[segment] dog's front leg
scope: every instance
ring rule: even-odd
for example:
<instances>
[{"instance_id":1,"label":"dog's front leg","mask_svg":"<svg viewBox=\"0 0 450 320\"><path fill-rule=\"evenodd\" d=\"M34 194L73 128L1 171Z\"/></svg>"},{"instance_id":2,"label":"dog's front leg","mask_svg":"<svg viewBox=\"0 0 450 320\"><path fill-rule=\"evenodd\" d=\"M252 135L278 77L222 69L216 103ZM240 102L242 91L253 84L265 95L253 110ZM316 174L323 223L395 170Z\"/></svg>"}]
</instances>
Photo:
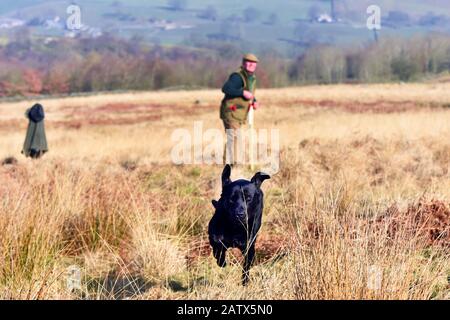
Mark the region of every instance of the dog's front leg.
<instances>
[{"instance_id":1,"label":"dog's front leg","mask_svg":"<svg viewBox=\"0 0 450 320\"><path fill-rule=\"evenodd\" d=\"M243 279L243 285L245 286L248 284L249 280L250 269L253 263L255 255L255 244L253 243L249 248L244 260Z\"/></svg>"},{"instance_id":2,"label":"dog's front leg","mask_svg":"<svg viewBox=\"0 0 450 320\"><path fill-rule=\"evenodd\" d=\"M217 261L218 266L222 267L222 268L226 267L226 253L227 249L222 245L221 244L213 246L213 254L215 258Z\"/></svg>"}]
</instances>

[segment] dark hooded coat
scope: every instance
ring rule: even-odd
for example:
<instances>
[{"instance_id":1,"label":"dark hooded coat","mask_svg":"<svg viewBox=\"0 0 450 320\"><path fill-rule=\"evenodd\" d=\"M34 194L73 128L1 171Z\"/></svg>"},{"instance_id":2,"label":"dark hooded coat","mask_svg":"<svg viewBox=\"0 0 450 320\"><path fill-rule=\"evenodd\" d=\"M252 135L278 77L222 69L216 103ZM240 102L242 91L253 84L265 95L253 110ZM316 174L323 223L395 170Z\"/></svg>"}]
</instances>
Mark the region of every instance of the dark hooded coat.
<instances>
[{"instance_id":1,"label":"dark hooded coat","mask_svg":"<svg viewBox=\"0 0 450 320\"><path fill-rule=\"evenodd\" d=\"M45 132L44 121L45 116L43 108L41 104L35 104L34 106L26 111L25 115L29 121L24 144L23 146L22 153L27 157L38 158L48 151L47 141Z\"/></svg>"}]
</instances>

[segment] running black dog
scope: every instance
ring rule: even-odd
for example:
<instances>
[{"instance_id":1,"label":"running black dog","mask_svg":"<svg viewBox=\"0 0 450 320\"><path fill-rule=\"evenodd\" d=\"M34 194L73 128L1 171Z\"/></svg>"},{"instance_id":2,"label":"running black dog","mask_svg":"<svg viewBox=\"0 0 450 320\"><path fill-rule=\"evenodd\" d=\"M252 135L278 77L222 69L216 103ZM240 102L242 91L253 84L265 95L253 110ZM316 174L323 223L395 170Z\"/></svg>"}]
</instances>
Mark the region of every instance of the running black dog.
<instances>
[{"instance_id":1,"label":"running black dog","mask_svg":"<svg viewBox=\"0 0 450 320\"><path fill-rule=\"evenodd\" d=\"M230 165L226 165L222 174L222 193L219 201L213 200L212 203L215 208L215 213L210 222L208 231L209 235L209 240L213 250L213 254L216 259L219 266L226 267L226 252L228 248L236 248L240 249L244 256L243 279L243 285L247 284L249 280L249 271L254 259L255 253L255 244L258 233L261 226L263 210L263 193L260 188L263 181L270 178L269 175L259 172L254 175L251 181L245 180L237 180L233 182L230 180L231 169Z\"/></svg>"}]
</instances>

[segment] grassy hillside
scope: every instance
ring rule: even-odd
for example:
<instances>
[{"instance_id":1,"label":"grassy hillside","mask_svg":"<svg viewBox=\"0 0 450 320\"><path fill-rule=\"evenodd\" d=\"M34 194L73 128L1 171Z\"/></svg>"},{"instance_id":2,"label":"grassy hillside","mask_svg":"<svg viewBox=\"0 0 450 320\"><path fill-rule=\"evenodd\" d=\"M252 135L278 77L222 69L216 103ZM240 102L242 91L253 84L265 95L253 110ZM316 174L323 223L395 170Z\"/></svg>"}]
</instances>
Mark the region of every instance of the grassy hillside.
<instances>
[{"instance_id":1,"label":"grassy hillside","mask_svg":"<svg viewBox=\"0 0 450 320\"><path fill-rule=\"evenodd\" d=\"M195 121L203 121L204 128L222 128L218 116L219 91L155 92L44 100L50 152L37 162L25 158L19 153L27 126L23 114L30 102L0 104L0 200L0 299L35 299L123 299L244 299L449 299L450 171L449 163L450 83L396 85L320 86L258 91L262 108L256 112L257 128L280 129L280 171L264 184L265 206L263 225L257 241L257 259L248 289L240 286L241 255L232 251L225 269L218 268L208 246L206 229L213 210L211 201L220 195L220 165L173 165L170 158L172 132L179 127L192 132ZM80 286L72 291L67 285L74 269L80 272ZM232 171L232 179L254 175L245 166Z\"/></svg>"}]
</instances>

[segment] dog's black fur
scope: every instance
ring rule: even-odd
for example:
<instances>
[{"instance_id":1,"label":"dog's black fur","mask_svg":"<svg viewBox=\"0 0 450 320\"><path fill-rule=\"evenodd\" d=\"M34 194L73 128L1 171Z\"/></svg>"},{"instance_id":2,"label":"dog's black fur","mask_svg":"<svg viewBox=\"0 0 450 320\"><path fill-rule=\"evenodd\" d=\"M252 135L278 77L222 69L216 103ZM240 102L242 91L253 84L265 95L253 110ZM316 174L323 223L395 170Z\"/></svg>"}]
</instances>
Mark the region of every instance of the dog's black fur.
<instances>
[{"instance_id":1,"label":"dog's black fur","mask_svg":"<svg viewBox=\"0 0 450 320\"><path fill-rule=\"evenodd\" d=\"M254 175L251 181L245 180L237 180L233 182L230 180L231 169L230 165L226 165L222 174L222 193L219 201L213 200L212 203L215 209L215 213L210 222L208 230L209 236L209 240L213 250L213 254L216 259L219 266L226 267L226 252L228 248L239 248L244 256L243 279L243 285L247 284L249 280L249 271L254 259L255 253L255 244L258 232L261 226L263 210L263 193L260 187L263 181L270 178L269 175L259 172Z\"/></svg>"}]
</instances>

